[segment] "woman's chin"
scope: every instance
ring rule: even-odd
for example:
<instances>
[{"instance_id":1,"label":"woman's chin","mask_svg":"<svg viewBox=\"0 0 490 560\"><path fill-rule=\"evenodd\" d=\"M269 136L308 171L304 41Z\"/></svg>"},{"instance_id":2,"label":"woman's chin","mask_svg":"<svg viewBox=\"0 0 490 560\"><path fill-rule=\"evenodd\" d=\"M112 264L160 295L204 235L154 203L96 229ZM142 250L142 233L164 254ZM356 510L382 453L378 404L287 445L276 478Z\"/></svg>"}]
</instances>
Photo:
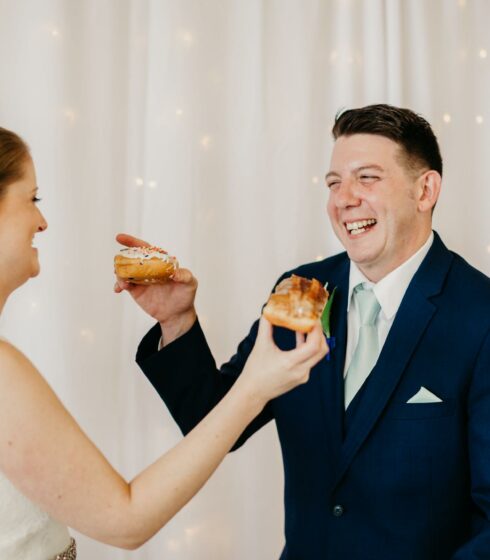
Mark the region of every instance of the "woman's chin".
<instances>
[{"instance_id":1,"label":"woman's chin","mask_svg":"<svg viewBox=\"0 0 490 560\"><path fill-rule=\"evenodd\" d=\"M37 256L32 266L31 270L30 277L33 278L39 275L40 271L40 264L37 258Z\"/></svg>"}]
</instances>

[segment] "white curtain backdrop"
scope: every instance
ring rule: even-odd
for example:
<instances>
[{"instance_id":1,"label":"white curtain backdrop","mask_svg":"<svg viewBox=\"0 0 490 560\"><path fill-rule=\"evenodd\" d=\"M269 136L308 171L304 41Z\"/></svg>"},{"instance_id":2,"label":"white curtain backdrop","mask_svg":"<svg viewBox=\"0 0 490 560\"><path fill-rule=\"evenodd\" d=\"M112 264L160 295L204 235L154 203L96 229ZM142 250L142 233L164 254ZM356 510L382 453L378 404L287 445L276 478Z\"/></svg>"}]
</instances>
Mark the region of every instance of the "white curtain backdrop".
<instances>
[{"instance_id":1,"label":"white curtain backdrop","mask_svg":"<svg viewBox=\"0 0 490 560\"><path fill-rule=\"evenodd\" d=\"M410 107L430 120L441 143L445 164L443 191L435 213L435 227L448 245L488 275L490 271L490 174L488 165L490 140L490 1L479 0L0 0L0 125L18 131L32 147L48 230L38 240L43 273L12 296L1 320L1 332L29 355L85 430L124 477L131 478L182 437L166 409L133 361L137 343L152 323L125 295L113 295L114 234L124 230L167 248L199 277L198 311L218 363L226 360L246 333L278 275L292 266L340 251L325 213L327 193L323 183L331 149L330 128L339 108L384 102ZM274 425L269 425L226 460L204 490L150 542L137 552L118 551L77 535L81 559L267 560L278 558L283 542L282 465Z\"/></svg>"}]
</instances>

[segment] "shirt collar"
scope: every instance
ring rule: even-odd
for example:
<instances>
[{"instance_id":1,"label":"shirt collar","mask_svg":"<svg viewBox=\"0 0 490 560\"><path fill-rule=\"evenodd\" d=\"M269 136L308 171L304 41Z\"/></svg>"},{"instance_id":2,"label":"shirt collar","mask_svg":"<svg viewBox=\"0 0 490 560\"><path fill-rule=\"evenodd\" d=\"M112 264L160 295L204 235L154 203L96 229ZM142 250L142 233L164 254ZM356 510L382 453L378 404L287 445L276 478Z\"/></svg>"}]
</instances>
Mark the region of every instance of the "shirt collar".
<instances>
[{"instance_id":1,"label":"shirt collar","mask_svg":"<svg viewBox=\"0 0 490 560\"><path fill-rule=\"evenodd\" d=\"M405 293L415 273L427 254L434 240L434 235L432 230L427 240L421 248L406 261L375 284L368 280L353 261L350 262L349 284L349 288L347 310L349 311L353 290L359 283L363 283L372 288L381 307L381 311L387 320L391 319L396 314Z\"/></svg>"}]
</instances>

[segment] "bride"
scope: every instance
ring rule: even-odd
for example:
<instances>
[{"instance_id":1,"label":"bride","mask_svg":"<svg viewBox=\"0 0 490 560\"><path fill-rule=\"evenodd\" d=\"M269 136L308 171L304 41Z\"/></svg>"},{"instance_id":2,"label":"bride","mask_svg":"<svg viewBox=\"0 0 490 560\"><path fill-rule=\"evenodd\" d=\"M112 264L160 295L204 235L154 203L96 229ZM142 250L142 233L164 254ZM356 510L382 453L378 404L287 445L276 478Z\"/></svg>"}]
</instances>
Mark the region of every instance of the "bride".
<instances>
[{"instance_id":1,"label":"bride","mask_svg":"<svg viewBox=\"0 0 490 560\"><path fill-rule=\"evenodd\" d=\"M298 335L296 349L283 353L273 343L271 325L261 318L256 344L239 379L227 395L202 422L177 445L128 483L112 467L64 407L37 369L22 352L6 341L0 339L0 560L67 560L76 558L76 547L67 530L68 526L96 540L118 547L132 549L139 547L169 521L205 483L244 429L263 408L267 401L308 380L310 368L326 354L326 346L319 323L305 341ZM12 292L40 271L37 250L32 245L34 236L48 227L38 207L35 169L26 144L12 132L0 127L0 311Z\"/></svg>"}]
</instances>

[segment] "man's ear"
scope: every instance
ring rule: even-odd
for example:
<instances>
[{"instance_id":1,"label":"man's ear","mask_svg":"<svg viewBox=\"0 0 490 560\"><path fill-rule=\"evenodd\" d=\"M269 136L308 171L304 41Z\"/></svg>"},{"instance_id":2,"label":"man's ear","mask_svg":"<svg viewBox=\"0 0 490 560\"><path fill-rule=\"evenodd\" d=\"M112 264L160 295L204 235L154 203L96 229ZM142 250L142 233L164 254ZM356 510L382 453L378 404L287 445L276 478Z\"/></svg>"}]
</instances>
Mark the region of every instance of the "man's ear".
<instances>
[{"instance_id":1,"label":"man's ear","mask_svg":"<svg viewBox=\"0 0 490 560\"><path fill-rule=\"evenodd\" d=\"M429 170L422 175L419 179L420 183L418 202L418 208L420 212L432 211L439 197L441 186L441 176L436 170Z\"/></svg>"}]
</instances>

